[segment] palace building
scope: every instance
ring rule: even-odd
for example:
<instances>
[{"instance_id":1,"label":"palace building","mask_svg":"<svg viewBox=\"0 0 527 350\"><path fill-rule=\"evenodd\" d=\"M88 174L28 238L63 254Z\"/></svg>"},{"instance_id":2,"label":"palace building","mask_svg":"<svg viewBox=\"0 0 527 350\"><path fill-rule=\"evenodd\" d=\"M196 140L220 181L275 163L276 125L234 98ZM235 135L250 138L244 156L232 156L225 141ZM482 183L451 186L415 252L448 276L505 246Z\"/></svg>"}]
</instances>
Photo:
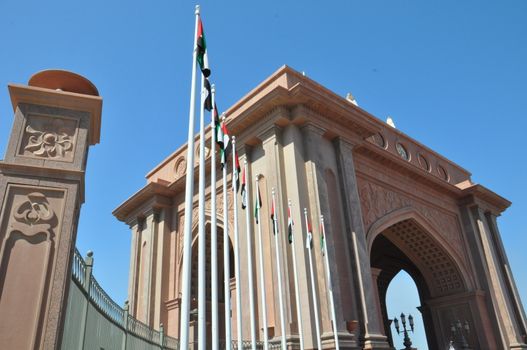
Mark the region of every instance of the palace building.
<instances>
[{"instance_id":1,"label":"palace building","mask_svg":"<svg viewBox=\"0 0 527 350\"><path fill-rule=\"evenodd\" d=\"M496 218L512 203L482 185L473 183L468 171L297 71L283 66L226 111L228 128L235 137L239 161L248 163L247 179L251 182L248 210L253 211L256 196L253 178L258 177L262 199L261 224L263 238L264 286L261 282L253 219L247 233L245 217L239 200L239 252L233 252L233 193L229 185L228 223L223 221L221 172L217 171L217 192L206 191L206 234L210 229L211 216L216 215L218 234L218 277L223 286L223 249L230 249L230 297L232 301L232 333L235 340L238 327L242 327L244 339L250 339L249 296L254 291L257 336L261 340L266 326L271 339L286 338L291 348L298 348L299 336L293 276L293 255L287 237L288 201L292 203L292 216L295 223L294 235L301 243L295 245L303 332L307 349L317 348L307 252L304 242L306 229L302 208L307 208L317 248L320 235L320 214L325 217L326 239L336 309L337 333L341 349L394 349L386 306L386 293L391 280L402 270L407 271L417 285L429 349L446 350L452 337L451 325L459 320L471 327L466 340L471 349L526 349L526 318L500 236ZM184 214L185 210L186 145L183 145L146 175L146 185L116 208L113 215L130 227L132 237L128 292L130 315L156 329L163 323L165 334L179 338ZM321 249L313 249L315 283L323 347L332 350L334 342L324 262ZM191 310L197 309L197 241L198 193L195 185L193 214ZM236 291L234 264L235 253L239 255L241 263L241 285L242 324L237 324ZM285 334L281 333L275 248L281 261L282 295L285 305ZM270 219L272 187L276 189L279 244L275 246ZM247 267L249 256L246 248L248 235L252 237L252 262L255 288L249 288ZM206 129L207 187L210 183L211 128ZM219 287L220 339L224 335L223 288ZM210 235L207 236L207 300L210 301ZM266 290L267 324L262 323L262 290ZM191 311L191 339L197 340L197 321ZM210 210L210 196L217 196L218 207L215 213ZM231 244L223 246L223 232L227 227ZM209 303L206 316L210 318ZM232 171L229 165L229 183Z\"/></svg>"}]
</instances>

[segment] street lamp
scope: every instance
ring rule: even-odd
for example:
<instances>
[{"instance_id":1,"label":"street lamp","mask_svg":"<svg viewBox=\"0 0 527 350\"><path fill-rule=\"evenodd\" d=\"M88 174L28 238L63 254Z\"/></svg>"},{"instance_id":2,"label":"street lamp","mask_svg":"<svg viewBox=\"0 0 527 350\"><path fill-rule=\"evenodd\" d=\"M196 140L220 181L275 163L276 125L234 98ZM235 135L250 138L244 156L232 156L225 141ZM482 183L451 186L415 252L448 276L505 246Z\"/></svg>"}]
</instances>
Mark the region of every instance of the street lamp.
<instances>
[{"instance_id":1,"label":"street lamp","mask_svg":"<svg viewBox=\"0 0 527 350\"><path fill-rule=\"evenodd\" d=\"M470 327L468 321L465 320L464 324L462 324L461 320L457 319L455 322L451 323L451 327L450 327L452 335L452 340L454 343L458 343L460 347L460 349L465 350L466 350L470 349L469 345L466 339L465 335L466 333L467 337L470 332ZM457 337L459 340L459 342L456 341Z\"/></svg>"},{"instance_id":2,"label":"street lamp","mask_svg":"<svg viewBox=\"0 0 527 350\"><path fill-rule=\"evenodd\" d=\"M404 339L403 346L404 344L405 348L401 350L415 350L417 349L411 347L412 343L411 340L408 335L408 331L414 332L414 320L412 315L410 313L408 316L408 322L410 327L409 331L407 328L407 324L406 315L402 312L400 316L403 329ZM394 325L398 334L400 334L400 329L399 320L396 318L394 318Z\"/></svg>"}]
</instances>

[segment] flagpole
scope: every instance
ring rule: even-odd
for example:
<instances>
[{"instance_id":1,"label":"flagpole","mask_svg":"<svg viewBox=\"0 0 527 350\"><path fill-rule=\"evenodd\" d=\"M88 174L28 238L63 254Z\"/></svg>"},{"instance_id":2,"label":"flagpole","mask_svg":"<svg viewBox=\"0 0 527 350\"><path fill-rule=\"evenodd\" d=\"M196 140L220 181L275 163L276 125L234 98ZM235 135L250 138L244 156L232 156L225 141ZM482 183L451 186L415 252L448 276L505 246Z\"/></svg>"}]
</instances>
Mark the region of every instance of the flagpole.
<instances>
[{"instance_id":1,"label":"flagpole","mask_svg":"<svg viewBox=\"0 0 527 350\"><path fill-rule=\"evenodd\" d=\"M259 189L259 179L256 175L256 199L256 217L258 229L258 240L259 262L260 277L262 304L262 308L264 343L264 349L267 350L269 349L268 336L267 309L265 280L263 260L263 249L261 229L261 224L260 211L261 207L260 203L261 201Z\"/></svg>"},{"instance_id":2,"label":"flagpole","mask_svg":"<svg viewBox=\"0 0 527 350\"><path fill-rule=\"evenodd\" d=\"M211 88L212 100L211 127L211 200L211 281L211 324L212 350L219 350L218 314L218 293L217 248L217 239L216 196L216 143L216 139L215 116L217 112L215 102L215 86L213 83Z\"/></svg>"},{"instance_id":3,"label":"flagpole","mask_svg":"<svg viewBox=\"0 0 527 350\"><path fill-rule=\"evenodd\" d=\"M254 292L252 252L252 238L250 226L250 201L246 198L246 233L248 265L248 277L249 295L250 317L251 343L251 349L256 350L256 334L255 315ZM244 161L244 171L245 179L248 179L248 164L246 158ZM250 191L250 181L246 181L246 185L245 192L247 197Z\"/></svg>"},{"instance_id":4,"label":"flagpole","mask_svg":"<svg viewBox=\"0 0 527 350\"><path fill-rule=\"evenodd\" d=\"M230 291L230 254L229 250L228 209L227 166L225 163L222 170L223 176L223 214L224 230L223 239L224 261L224 291L225 323L225 349L231 349L231 322ZM225 114L222 117L222 123L225 123Z\"/></svg>"},{"instance_id":5,"label":"flagpole","mask_svg":"<svg viewBox=\"0 0 527 350\"><path fill-rule=\"evenodd\" d=\"M294 279L295 291L295 297L297 313L297 318L299 331L300 345L300 350L304 350L304 342L302 320L301 313L301 309L299 292L298 280L297 267L295 245L295 241L294 236L292 231L291 233L292 237L291 240L291 244L293 264ZM293 230L293 224L291 214L291 200L288 201L289 218L291 221L291 230Z\"/></svg>"},{"instance_id":6,"label":"flagpole","mask_svg":"<svg viewBox=\"0 0 527 350\"><path fill-rule=\"evenodd\" d=\"M234 210L234 245L236 289L236 298L237 320L237 335L238 349L243 349L242 322L242 318L241 291L240 276L241 278L240 267L238 221L237 188L237 184L240 174L238 173L236 161L237 156L236 149L236 137L232 135L232 167L233 165L232 176L233 204Z\"/></svg>"},{"instance_id":7,"label":"flagpole","mask_svg":"<svg viewBox=\"0 0 527 350\"><path fill-rule=\"evenodd\" d=\"M334 350L339 350L339 342L337 332L336 314L335 309L333 293L331 278L329 263L328 251L326 247L327 247L324 240L324 249L323 253L325 262L327 281L329 292L329 296L331 307L332 318L334 338L336 348ZM325 230L324 219L323 215L320 216L321 222L321 228L324 239L326 238Z\"/></svg>"},{"instance_id":8,"label":"flagpole","mask_svg":"<svg viewBox=\"0 0 527 350\"><path fill-rule=\"evenodd\" d=\"M195 107L196 68L196 62L197 50L196 46L197 38L197 33L200 10L199 4L195 9L195 17L196 15L194 46L192 65L192 73L190 103L189 114L189 124L187 146L187 159L185 197L184 233L183 250L182 282L181 291L182 295L181 302L180 343L181 349L188 349L189 339L190 297L191 259L192 250L191 247L192 213L193 205L192 201L194 189L194 129Z\"/></svg>"},{"instance_id":9,"label":"flagpole","mask_svg":"<svg viewBox=\"0 0 527 350\"><path fill-rule=\"evenodd\" d=\"M276 208L275 195L275 190L273 187L272 192L272 196L273 206L275 210L273 217L273 227L275 244L275 248L277 264L277 273L278 285L279 303L280 313L281 329L282 337L281 342L282 346L282 350L286 350L287 347L286 342L285 317L284 312L284 307L282 291L282 279L280 258L279 247L278 233L277 220L277 216L278 212Z\"/></svg>"},{"instance_id":10,"label":"flagpole","mask_svg":"<svg viewBox=\"0 0 527 350\"><path fill-rule=\"evenodd\" d=\"M304 210L305 224L308 231L308 236L306 242L306 248L308 251L309 264L311 280L312 298L315 320L315 324L317 339L317 343L318 349L322 349L321 340L319 321L318 309L318 305L315 284L315 279L313 269L312 254L311 252L312 234L309 230L309 225L307 215L307 210L305 207Z\"/></svg>"},{"instance_id":11,"label":"flagpole","mask_svg":"<svg viewBox=\"0 0 527 350\"><path fill-rule=\"evenodd\" d=\"M200 114L199 161L199 185L198 206L199 210L198 219L198 350L206 350L206 262L206 255L205 218L205 151L204 113L205 91L205 78L202 74L201 79L201 91Z\"/></svg>"}]
</instances>

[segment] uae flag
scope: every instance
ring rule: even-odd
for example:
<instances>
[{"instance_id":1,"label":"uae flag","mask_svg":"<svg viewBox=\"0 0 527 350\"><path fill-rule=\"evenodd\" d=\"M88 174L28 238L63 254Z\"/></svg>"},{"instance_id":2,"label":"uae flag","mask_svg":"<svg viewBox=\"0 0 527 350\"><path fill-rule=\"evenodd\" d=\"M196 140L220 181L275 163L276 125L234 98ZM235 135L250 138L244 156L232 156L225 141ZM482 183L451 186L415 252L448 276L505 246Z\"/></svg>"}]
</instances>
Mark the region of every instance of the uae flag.
<instances>
[{"instance_id":1,"label":"uae flag","mask_svg":"<svg viewBox=\"0 0 527 350\"><path fill-rule=\"evenodd\" d=\"M235 191L238 192L240 185L240 177L239 175L241 171L238 155L236 151L235 152L235 169L233 169L233 174L235 186Z\"/></svg>"},{"instance_id":2,"label":"uae flag","mask_svg":"<svg viewBox=\"0 0 527 350\"><path fill-rule=\"evenodd\" d=\"M292 208L288 207L288 240L290 245L293 241L293 226L294 224L291 215L291 209Z\"/></svg>"},{"instance_id":3,"label":"uae flag","mask_svg":"<svg viewBox=\"0 0 527 350\"><path fill-rule=\"evenodd\" d=\"M270 218L272 222L273 228L273 234L276 234L275 216L275 207L274 198L273 198L271 210L271 213Z\"/></svg>"},{"instance_id":4,"label":"uae flag","mask_svg":"<svg viewBox=\"0 0 527 350\"><path fill-rule=\"evenodd\" d=\"M259 224L259 213L262 206L262 202L259 189L258 183L257 182L256 194L256 198L254 214L256 222L256 224Z\"/></svg>"},{"instance_id":5,"label":"uae flag","mask_svg":"<svg viewBox=\"0 0 527 350\"><path fill-rule=\"evenodd\" d=\"M321 222L320 233L320 240L321 250L323 257L325 254L325 241L324 230Z\"/></svg>"},{"instance_id":6,"label":"uae flag","mask_svg":"<svg viewBox=\"0 0 527 350\"><path fill-rule=\"evenodd\" d=\"M204 78L204 89L203 94L205 94L204 103L204 109L210 112L212 109L212 99L211 86L209 80L206 78Z\"/></svg>"},{"instance_id":7,"label":"uae flag","mask_svg":"<svg viewBox=\"0 0 527 350\"><path fill-rule=\"evenodd\" d=\"M311 225L308 221L308 230L306 240L306 249L312 249L312 230Z\"/></svg>"},{"instance_id":8,"label":"uae flag","mask_svg":"<svg viewBox=\"0 0 527 350\"><path fill-rule=\"evenodd\" d=\"M215 124L216 142L222 151L223 150L224 140L223 132L221 126L220 119L219 121L218 110L215 102L214 107L214 120Z\"/></svg>"},{"instance_id":9,"label":"uae flag","mask_svg":"<svg viewBox=\"0 0 527 350\"><path fill-rule=\"evenodd\" d=\"M221 133L223 137L223 146L221 149L221 170L225 167L227 160L229 152L229 143L230 137L225 122L221 122Z\"/></svg>"},{"instance_id":10,"label":"uae flag","mask_svg":"<svg viewBox=\"0 0 527 350\"><path fill-rule=\"evenodd\" d=\"M247 206L247 200L246 181L246 170L245 167L242 174L241 191L241 201L242 209L244 209L245 210Z\"/></svg>"},{"instance_id":11,"label":"uae flag","mask_svg":"<svg viewBox=\"0 0 527 350\"><path fill-rule=\"evenodd\" d=\"M204 77L208 77L211 73L209 68L208 61L206 46L206 42L202 22L200 17L198 17L198 26L197 41L196 45L197 49L197 61Z\"/></svg>"}]
</instances>

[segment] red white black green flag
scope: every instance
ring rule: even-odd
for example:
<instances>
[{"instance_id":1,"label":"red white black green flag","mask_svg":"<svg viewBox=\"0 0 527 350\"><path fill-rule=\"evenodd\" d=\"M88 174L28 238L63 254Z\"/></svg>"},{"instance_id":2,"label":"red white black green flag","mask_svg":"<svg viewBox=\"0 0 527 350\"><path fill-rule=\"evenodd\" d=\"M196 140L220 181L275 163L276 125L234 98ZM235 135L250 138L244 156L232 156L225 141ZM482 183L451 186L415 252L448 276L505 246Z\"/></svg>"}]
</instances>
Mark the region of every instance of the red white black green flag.
<instances>
[{"instance_id":1,"label":"red white black green flag","mask_svg":"<svg viewBox=\"0 0 527 350\"><path fill-rule=\"evenodd\" d=\"M289 205L288 210L288 240L290 245L293 241L293 227L294 223L292 218L291 215L291 209Z\"/></svg>"},{"instance_id":2,"label":"red white black green flag","mask_svg":"<svg viewBox=\"0 0 527 350\"><path fill-rule=\"evenodd\" d=\"M245 166L242 173L241 192L241 203L242 209L246 209L247 205L247 200L246 181L246 166Z\"/></svg>"},{"instance_id":3,"label":"red white black green flag","mask_svg":"<svg viewBox=\"0 0 527 350\"><path fill-rule=\"evenodd\" d=\"M208 59L206 47L206 42L202 22L200 17L198 17L198 26L197 41L196 45L197 49L197 61L204 76L205 77L210 76L210 71L208 63Z\"/></svg>"}]
</instances>

